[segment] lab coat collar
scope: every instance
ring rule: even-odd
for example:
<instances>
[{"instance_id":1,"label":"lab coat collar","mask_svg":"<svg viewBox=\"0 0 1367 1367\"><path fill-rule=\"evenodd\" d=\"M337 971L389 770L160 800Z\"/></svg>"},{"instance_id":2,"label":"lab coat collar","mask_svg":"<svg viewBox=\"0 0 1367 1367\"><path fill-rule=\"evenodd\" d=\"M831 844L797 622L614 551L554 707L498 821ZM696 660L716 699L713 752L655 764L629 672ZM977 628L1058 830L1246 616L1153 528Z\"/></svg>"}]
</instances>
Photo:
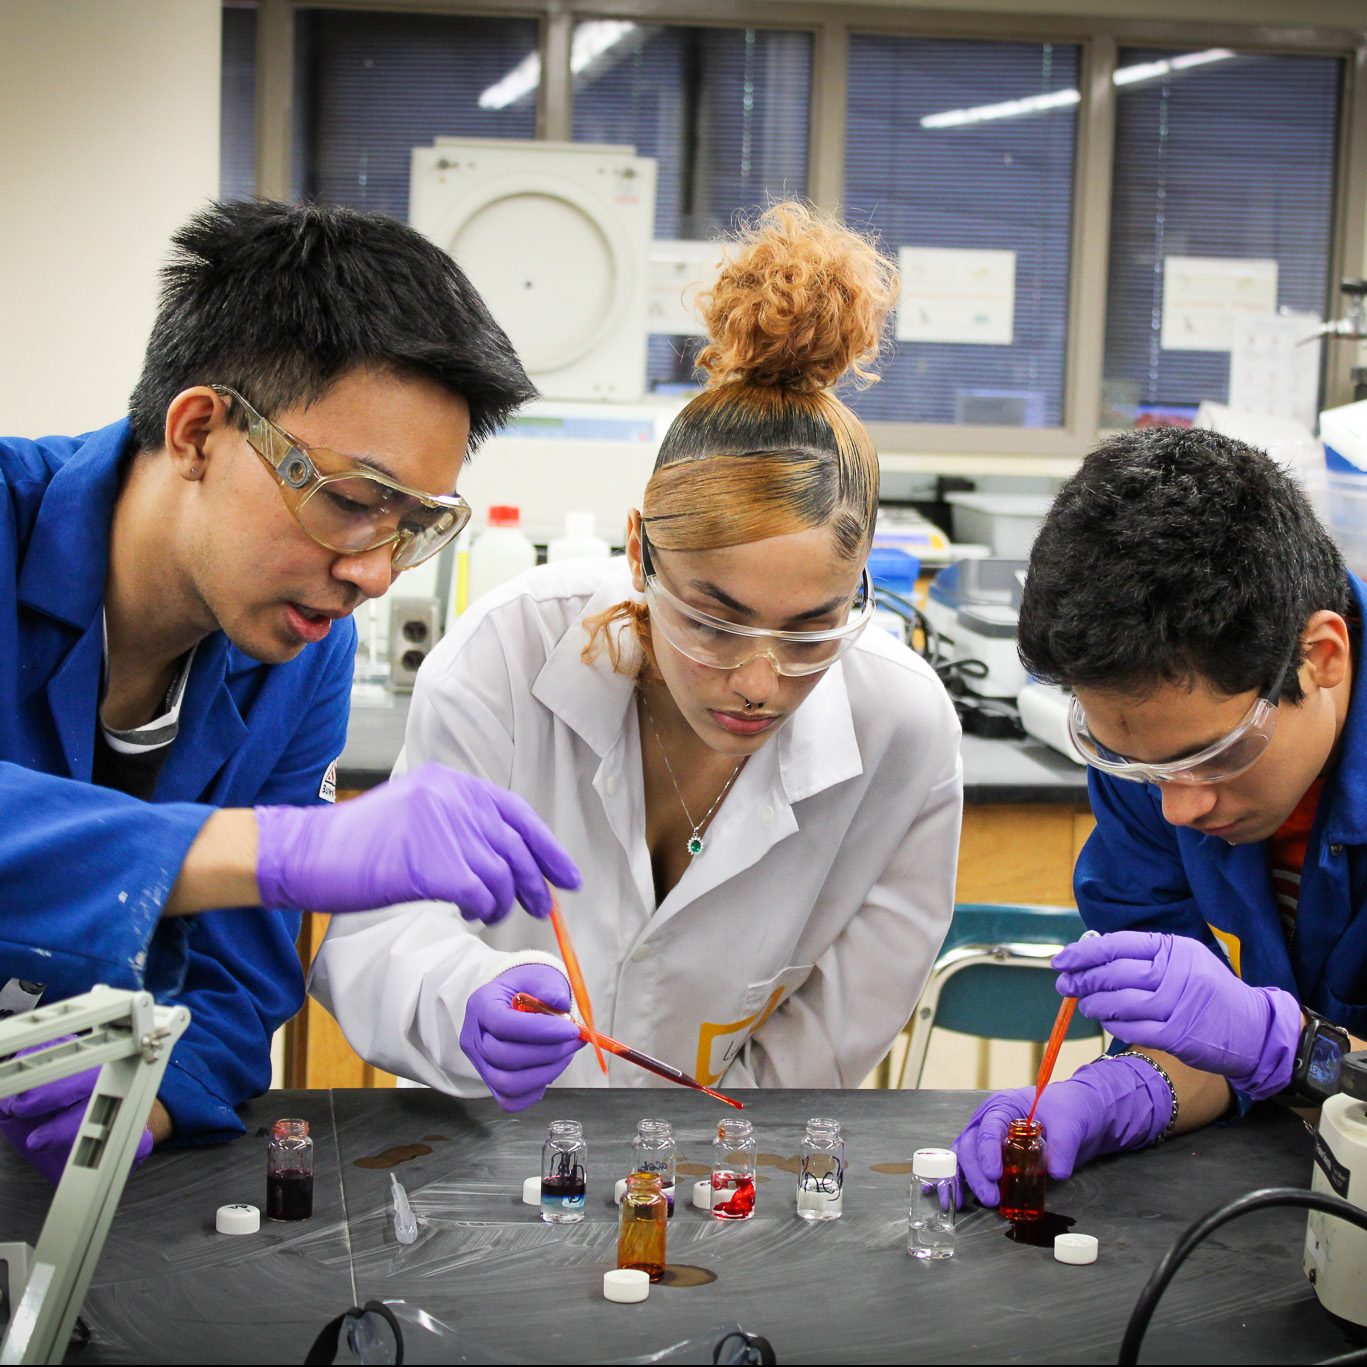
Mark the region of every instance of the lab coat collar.
<instances>
[{"instance_id":1,"label":"lab coat collar","mask_svg":"<svg viewBox=\"0 0 1367 1367\"><path fill-rule=\"evenodd\" d=\"M577 622L553 648L533 684L533 695L582 738L601 759L617 747L629 719L633 719L634 676L614 671L605 651L588 666L581 658L588 637L582 622L633 595L623 559L620 572L614 572L589 600ZM797 802L862 773L862 764L842 664L834 665L760 756L773 752L777 759L777 777L786 804ZM639 650L629 628L621 634L629 665L639 659Z\"/></svg>"},{"instance_id":2,"label":"lab coat collar","mask_svg":"<svg viewBox=\"0 0 1367 1367\"><path fill-rule=\"evenodd\" d=\"M1333 844L1367 844L1367 583L1350 573L1350 587L1360 624L1354 634L1358 637L1349 707L1339 745L1338 762L1326 785L1330 788L1325 838Z\"/></svg>"},{"instance_id":3,"label":"lab coat collar","mask_svg":"<svg viewBox=\"0 0 1367 1367\"><path fill-rule=\"evenodd\" d=\"M133 452L131 422L126 418L87 435L74 455L54 474L46 490L30 537L18 586L18 597L25 605L83 631L90 627L102 605L108 564L111 521L124 461Z\"/></svg>"}]
</instances>

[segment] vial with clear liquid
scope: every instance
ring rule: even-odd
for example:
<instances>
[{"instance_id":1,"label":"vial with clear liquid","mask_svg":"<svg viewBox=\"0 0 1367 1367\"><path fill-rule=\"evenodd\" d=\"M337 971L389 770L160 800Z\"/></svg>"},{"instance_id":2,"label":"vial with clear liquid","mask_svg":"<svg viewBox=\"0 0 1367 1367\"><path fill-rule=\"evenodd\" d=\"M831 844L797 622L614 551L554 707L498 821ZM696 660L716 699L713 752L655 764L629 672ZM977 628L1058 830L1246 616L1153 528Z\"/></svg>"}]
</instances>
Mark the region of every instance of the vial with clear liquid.
<instances>
[{"instance_id":1,"label":"vial with clear liquid","mask_svg":"<svg viewBox=\"0 0 1367 1367\"><path fill-rule=\"evenodd\" d=\"M838 1122L828 1118L813 1118L808 1121L806 1133L801 1144L801 1166L797 1186L797 1214L807 1221L827 1221L840 1218L843 1210L843 1180L846 1166L845 1145Z\"/></svg>"},{"instance_id":2,"label":"vial with clear liquid","mask_svg":"<svg viewBox=\"0 0 1367 1367\"><path fill-rule=\"evenodd\" d=\"M638 1131L633 1140L633 1172L652 1172L659 1175L670 1218L674 1213L677 1149L670 1121L643 1119L638 1124Z\"/></svg>"},{"instance_id":3,"label":"vial with clear liquid","mask_svg":"<svg viewBox=\"0 0 1367 1367\"><path fill-rule=\"evenodd\" d=\"M921 1260L939 1260L953 1257L955 1245L956 1188L957 1158L951 1149L923 1148L914 1152L910 1199L908 1249L910 1255Z\"/></svg>"},{"instance_id":4,"label":"vial with clear liquid","mask_svg":"<svg viewBox=\"0 0 1367 1367\"><path fill-rule=\"evenodd\" d=\"M586 1211L586 1166L587 1148L580 1123L571 1121L551 1121L543 1148L540 1219L549 1223L575 1223L584 1219Z\"/></svg>"}]
</instances>

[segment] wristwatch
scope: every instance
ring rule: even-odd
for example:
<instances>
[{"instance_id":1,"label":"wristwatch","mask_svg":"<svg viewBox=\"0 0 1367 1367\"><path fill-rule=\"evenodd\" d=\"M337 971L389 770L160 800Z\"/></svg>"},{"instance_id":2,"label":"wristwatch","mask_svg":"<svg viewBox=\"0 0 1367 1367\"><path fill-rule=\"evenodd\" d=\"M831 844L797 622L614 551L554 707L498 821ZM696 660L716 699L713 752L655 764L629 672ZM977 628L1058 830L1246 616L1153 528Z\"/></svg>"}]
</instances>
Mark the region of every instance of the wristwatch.
<instances>
[{"instance_id":1,"label":"wristwatch","mask_svg":"<svg viewBox=\"0 0 1367 1367\"><path fill-rule=\"evenodd\" d=\"M1291 1082L1273 1099L1293 1107L1318 1107L1330 1097L1339 1092L1343 1058L1350 1050L1352 1044L1346 1031L1313 1011L1302 1007L1306 1022L1301 1031Z\"/></svg>"}]
</instances>

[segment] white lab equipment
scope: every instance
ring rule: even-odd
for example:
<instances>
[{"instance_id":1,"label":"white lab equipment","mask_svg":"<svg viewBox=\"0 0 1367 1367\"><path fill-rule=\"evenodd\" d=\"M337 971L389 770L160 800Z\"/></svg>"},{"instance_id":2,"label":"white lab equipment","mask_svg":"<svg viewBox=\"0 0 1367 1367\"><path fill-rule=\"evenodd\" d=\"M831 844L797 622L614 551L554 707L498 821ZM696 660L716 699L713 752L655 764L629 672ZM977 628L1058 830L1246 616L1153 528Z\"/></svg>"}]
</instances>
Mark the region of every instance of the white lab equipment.
<instances>
[{"instance_id":1,"label":"white lab equipment","mask_svg":"<svg viewBox=\"0 0 1367 1367\"><path fill-rule=\"evenodd\" d=\"M564 560L587 558L604 558L611 554L609 543L596 535L596 518L592 512L571 511L566 513L564 534L548 543L547 563L557 563Z\"/></svg>"},{"instance_id":2,"label":"white lab equipment","mask_svg":"<svg viewBox=\"0 0 1367 1367\"><path fill-rule=\"evenodd\" d=\"M409 222L457 260L507 333L537 388L549 399L638 401L645 389L647 275L655 205L656 163L625 146L504 140L438 138L433 146L412 149Z\"/></svg>"},{"instance_id":3,"label":"white lab equipment","mask_svg":"<svg viewBox=\"0 0 1367 1367\"><path fill-rule=\"evenodd\" d=\"M1367 1051L1345 1056L1339 1085L1344 1089L1326 1101L1321 1110L1316 1140L1312 1190L1341 1198L1367 1211ZM1361 1327L1367 1327L1367 1231L1318 1210L1308 1215L1303 1267L1322 1306L1332 1314Z\"/></svg>"},{"instance_id":4,"label":"white lab equipment","mask_svg":"<svg viewBox=\"0 0 1367 1367\"><path fill-rule=\"evenodd\" d=\"M512 505L495 505L489 509L488 527L475 537L470 554L469 571L469 602L473 603L487 593L536 564L537 554L532 542L521 532L519 507Z\"/></svg>"},{"instance_id":5,"label":"white lab equipment","mask_svg":"<svg viewBox=\"0 0 1367 1367\"><path fill-rule=\"evenodd\" d=\"M1079 765L1085 766L1085 761L1071 741L1068 725L1068 715L1071 704L1071 695L1057 685L1029 679L1017 697L1017 706L1023 728L1027 734L1041 741Z\"/></svg>"},{"instance_id":6,"label":"white lab equipment","mask_svg":"<svg viewBox=\"0 0 1367 1367\"><path fill-rule=\"evenodd\" d=\"M997 558L1027 560L1034 540L1052 503L1052 498L1046 495L950 492L945 498L953 507L954 535L956 542L988 544Z\"/></svg>"},{"instance_id":7,"label":"white lab equipment","mask_svg":"<svg viewBox=\"0 0 1367 1367\"><path fill-rule=\"evenodd\" d=\"M962 672L964 686L982 698L1016 699L1028 680L1016 650L1018 618L1026 564L1024 560L987 558L961 561L940 572L930 585L923 610L937 637L938 655L942 661L979 661L983 670Z\"/></svg>"},{"instance_id":8,"label":"white lab equipment","mask_svg":"<svg viewBox=\"0 0 1367 1367\"><path fill-rule=\"evenodd\" d=\"M0 1363L61 1363L174 1045L191 1020L188 1008L157 1006L150 994L95 986L90 992L0 1021L0 1096L8 1096L100 1066L100 1071L36 1247L20 1243L0 1244L0 1262L6 1264L11 1318L0 1351Z\"/></svg>"},{"instance_id":9,"label":"white lab equipment","mask_svg":"<svg viewBox=\"0 0 1367 1367\"><path fill-rule=\"evenodd\" d=\"M1327 497L1328 527L1349 568L1360 574L1367 573L1367 400L1324 411L1320 413L1320 434L1324 448L1328 488Z\"/></svg>"}]
</instances>

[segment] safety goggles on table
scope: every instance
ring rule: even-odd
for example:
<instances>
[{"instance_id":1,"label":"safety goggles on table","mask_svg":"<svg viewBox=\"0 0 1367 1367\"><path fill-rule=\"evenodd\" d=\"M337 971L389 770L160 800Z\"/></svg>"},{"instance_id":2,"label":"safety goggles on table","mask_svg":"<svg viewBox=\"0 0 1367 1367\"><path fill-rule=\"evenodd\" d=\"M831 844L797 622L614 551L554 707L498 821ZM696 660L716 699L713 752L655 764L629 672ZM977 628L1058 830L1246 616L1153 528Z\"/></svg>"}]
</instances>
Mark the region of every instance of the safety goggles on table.
<instances>
[{"instance_id":1,"label":"safety goggles on table","mask_svg":"<svg viewBox=\"0 0 1367 1367\"><path fill-rule=\"evenodd\" d=\"M1275 731L1281 694L1290 671L1295 667L1300 642L1298 638L1274 684L1260 695L1237 726L1221 739L1193 754L1173 761L1148 763L1131 760L1107 748L1090 733L1082 704L1074 694L1068 714L1069 735L1074 747L1088 765L1119 779L1147 783L1212 784L1229 780L1247 771L1264 753Z\"/></svg>"},{"instance_id":2,"label":"safety goggles on table","mask_svg":"<svg viewBox=\"0 0 1367 1367\"><path fill-rule=\"evenodd\" d=\"M392 543L392 567L399 571L428 560L452 540L468 523L472 510L459 494L436 496L406 487L381 472L356 465L355 461L327 448L305 446L258 412L235 390L215 383L208 387L240 408L246 420L246 440L278 480L283 499L303 531L323 547L342 554L360 554Z\"/></svg>"},{"instance_id":3,"label":"safety goggles on table","mask_svg":"<svg viewBox=\"0 0 1367 1367\"><path fill-rule=\"evenodd\" d=\"M654 567L649 543L643 526L641 536L645 592L652 625L678 651L696 663L726 670L738 669L763 655L779 675L799 677L826 670L851 647L873 616L875 609L872 581L867 566L862 573L860 586L851 602L848 619L843 625L818 631L789 631L747 626L710 615L684 602L662 582Z\"/></svg>"}]
</instances>

